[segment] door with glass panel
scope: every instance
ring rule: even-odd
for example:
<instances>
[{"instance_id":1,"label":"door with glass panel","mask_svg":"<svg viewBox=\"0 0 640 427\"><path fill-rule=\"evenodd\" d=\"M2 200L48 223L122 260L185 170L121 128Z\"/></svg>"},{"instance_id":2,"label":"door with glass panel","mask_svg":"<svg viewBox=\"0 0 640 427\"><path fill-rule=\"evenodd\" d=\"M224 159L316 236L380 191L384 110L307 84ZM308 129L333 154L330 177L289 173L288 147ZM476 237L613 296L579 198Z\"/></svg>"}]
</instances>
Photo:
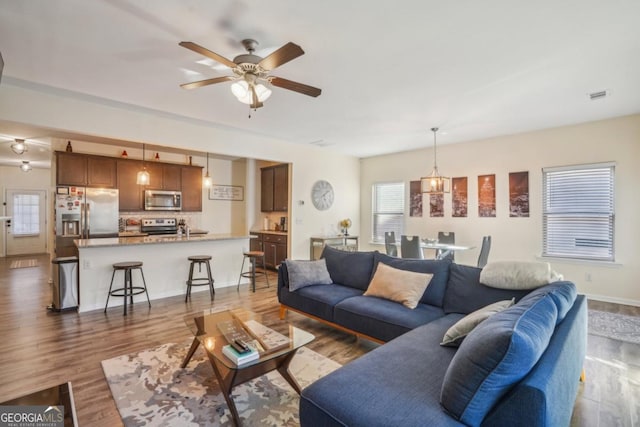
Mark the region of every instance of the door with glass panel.
<instances>
[{"instance_id":1,"label":"door with glass panel","mask_svg":"<svg viewBox=\"0 0 640 427\"><path fill-rule=\"evenodd\" d=\"M28 254L43 253L47 252L46 213L46 191L42 190L8 190L6 192L6 215L12 218L5 222L5 231L6 255L11 256Z\"/></svg>"}]
</instances>

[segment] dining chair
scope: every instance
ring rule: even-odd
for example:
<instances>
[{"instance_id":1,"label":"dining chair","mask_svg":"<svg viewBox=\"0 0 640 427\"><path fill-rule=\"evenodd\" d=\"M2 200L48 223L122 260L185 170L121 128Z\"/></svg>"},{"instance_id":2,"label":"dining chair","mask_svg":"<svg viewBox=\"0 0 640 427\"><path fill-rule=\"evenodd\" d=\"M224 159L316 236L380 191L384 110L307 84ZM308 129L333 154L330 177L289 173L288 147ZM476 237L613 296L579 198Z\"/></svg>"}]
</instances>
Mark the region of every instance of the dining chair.
<instances>
[{"instance_id":1,"label":"dining chair","mask_svg":"<svg viewBox=\"0 0 640 427\"><path fill-rule=\"evenodd\" d=\"M477 267L482 268L487 264L488 260L489 253L491 246L491 236L484 236L482 242L482 244L480 252L477 263Z\"/></svg>"},{"instance_id":2,"label":"dining chair","mask_svg":"<svg viewBox=\"0 0 640 427\"><path fill-rule=\"evenodd\" d=\"M390 232L385 232L385 246L386 254L391 256L396 257L398 256L398 252L397 245L395 237L395 232L393 231L388 231Z\"/></svg>"},{"instance_id":3,"label":"dining chair","mask_svg":"<svg viewBox=\"0 0 640 427\"><path fill-rule=\"evenodd\" d=\"M422 249L420 245L421 243L419 236L413 236L401 235L401 258L413 258L422 259L424 258Z\"/></svg>"},{"instance_id":4,"label":"dining chair","mask_svg":"<svg viewBox=\"0 0 640 427\"><path fill-rule=\"evenodd\" d=\"M455 244L455 232L438 232L438 243L451 244ZM445 257L441 258L442 256L443 250L439 249L436 252L436 259L448 259L454 262L454 251L450 251Z\"/></svg>"}]
</instances>

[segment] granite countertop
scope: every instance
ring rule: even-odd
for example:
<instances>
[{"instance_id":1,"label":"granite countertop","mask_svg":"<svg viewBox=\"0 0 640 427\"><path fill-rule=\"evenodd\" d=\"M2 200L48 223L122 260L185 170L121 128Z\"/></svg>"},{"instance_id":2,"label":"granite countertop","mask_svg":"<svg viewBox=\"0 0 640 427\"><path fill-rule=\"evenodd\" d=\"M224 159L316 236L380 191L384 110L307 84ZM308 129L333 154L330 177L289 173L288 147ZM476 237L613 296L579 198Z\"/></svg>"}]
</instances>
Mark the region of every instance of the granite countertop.
<instances>
[{"instance_id":1,"label":"granite countertop","mask_svg":"<svg viewBox=\"0 0 640 427\"><path fill-rule=\"evenodd\" d=\"M251 237L247 235L215 234L192 234L188 239L186 236L168 235L154 235L106 238L86 239L77 239L73 241L79 249L99 247L140 245L153 244L163 244L184 243L208 241L234 240L243 239L248 239Z\"/></svg>"},{"instance_id":2,"label":"granite countertop","mask_svg":"<svg viewBox=\"0 0 640 427\"><path fill-rule=\"evenodd\" d=\"M250 233L256 233L269 234L282 235L287 236L288 234L289 233L285 231L267 230L251 230Z\"/></svg>"}]
</instances>

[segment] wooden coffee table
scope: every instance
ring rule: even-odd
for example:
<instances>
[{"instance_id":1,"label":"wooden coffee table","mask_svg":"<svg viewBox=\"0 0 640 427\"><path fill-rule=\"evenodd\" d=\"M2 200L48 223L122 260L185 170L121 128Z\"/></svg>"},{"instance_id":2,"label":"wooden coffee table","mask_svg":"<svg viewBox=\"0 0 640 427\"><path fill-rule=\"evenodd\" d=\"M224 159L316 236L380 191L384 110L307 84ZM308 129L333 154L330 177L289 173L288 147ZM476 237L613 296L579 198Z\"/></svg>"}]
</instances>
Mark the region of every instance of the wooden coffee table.
<instances>
[{"instance_id":1,"label":"wooden coffee table","mask_svg":"<svg viewBox=\"0 0 640 427\"><path fill-rule=\"evenodd\" d=\"M235 386L251 380L276 369L282 376L295 390L299 394L301 390L295 379L288 372L289 365L297 350L311 342L315 337L311 334L293 326L285 321L279 320L266 324L261 316L245 309L240 308L220 311L207 310L202 312L185 316L185 322L194 335L194 340L181 366L185 368L201 343L205 350L230 411L235 425L240 425L240 419L231 395L231 391ZM230 322L241 328L255 340L253 344L259 348L259 358L245 363L239 366L222 353L222 348L229 343L222 330Z\"/></svg>"}]
</instances>

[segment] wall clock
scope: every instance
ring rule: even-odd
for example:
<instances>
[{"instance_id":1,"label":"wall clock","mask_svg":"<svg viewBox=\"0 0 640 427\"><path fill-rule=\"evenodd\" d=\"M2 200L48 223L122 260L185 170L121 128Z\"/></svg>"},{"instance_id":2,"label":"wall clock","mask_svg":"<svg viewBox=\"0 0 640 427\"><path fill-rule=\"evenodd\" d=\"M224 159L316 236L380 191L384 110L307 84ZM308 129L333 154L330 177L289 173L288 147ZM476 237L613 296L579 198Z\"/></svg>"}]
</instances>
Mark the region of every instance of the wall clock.
<instances>
[{"instance_id":1,"label":"wall clock","mask_svg":"<svg viewBox=\"0 0 640 427\"><path fill-rule=\"evenodd\" d=\"M326 210L331 207L334 201L334 192L333 188L330 183L324 180L319 180L315 182L312 188L311 195L313 205L319 210Z\"/></svg>"}]
</instances>

